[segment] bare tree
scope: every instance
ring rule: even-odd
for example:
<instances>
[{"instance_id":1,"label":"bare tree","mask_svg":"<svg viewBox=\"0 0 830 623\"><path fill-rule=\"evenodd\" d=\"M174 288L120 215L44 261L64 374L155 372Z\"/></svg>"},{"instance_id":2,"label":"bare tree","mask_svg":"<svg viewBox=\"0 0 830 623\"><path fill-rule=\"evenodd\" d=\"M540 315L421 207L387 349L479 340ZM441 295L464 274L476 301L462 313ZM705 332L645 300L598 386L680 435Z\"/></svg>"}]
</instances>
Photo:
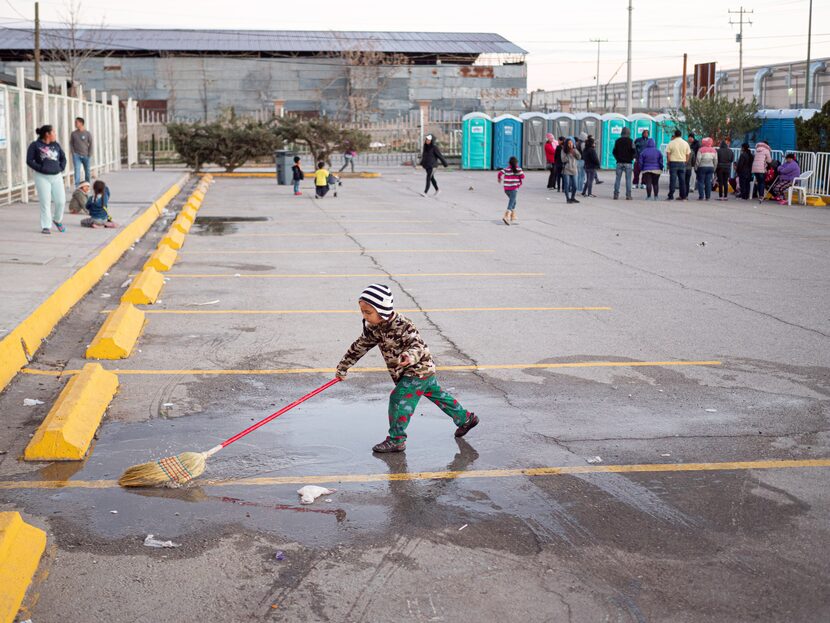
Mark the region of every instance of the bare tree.
<instances>
[{"instance_id":1,"label":"bare tree","mask_svg":"<svg viewBox=\"0 0 830 623\"><path fill-rule=\"evenodd\" d=\"M177 93L176 88L177 82L175 74L175 69L176 63L169 53L165 52L161 54L159 62L160 72L164 80L168 94L167 99L167 109L168 119L172 120L176 118Z\"/></svg>"},{"instance_id":2,"label":"bare tree","mask_svg":"<svg viewBox=\"0 0 830 623\"><path fill-rule=\"evenodd\" d=\"M44 57L62 77L68 78L73 89L78 84L80 75L91 58L96 57L106 58L112 53L106 49L110 41L104 21L95 26L84 25L81 21L82 7L80 0L68 0L64 10L59 13L62 24L62 28L44 30L42 34L45 45Z\"/></svg>"}]
</instances>

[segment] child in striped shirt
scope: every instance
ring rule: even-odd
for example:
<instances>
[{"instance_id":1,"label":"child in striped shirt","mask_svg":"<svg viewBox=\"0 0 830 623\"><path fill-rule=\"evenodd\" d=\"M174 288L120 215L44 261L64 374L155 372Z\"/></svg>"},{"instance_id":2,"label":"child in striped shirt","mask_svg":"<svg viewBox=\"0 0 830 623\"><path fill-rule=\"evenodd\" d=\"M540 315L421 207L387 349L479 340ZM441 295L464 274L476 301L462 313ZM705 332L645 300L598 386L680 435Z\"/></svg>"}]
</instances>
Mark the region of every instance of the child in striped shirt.
<instances>
[{"instance_id":1,"label":"child in striped shirt","mask_svg":"<svg viewBox=\"0 0 830 623\"><path fill-rule=\"evenodd\" d=\"M517 193L525 176L522 170L518 165L518 161L516 157L511 157L507 167L499 171L498 176L499 183L503 184L504 191L508 198L508 205L502 219L505 225L518 224L515 216L515 212Z\"/></svg>"}]
</instances>

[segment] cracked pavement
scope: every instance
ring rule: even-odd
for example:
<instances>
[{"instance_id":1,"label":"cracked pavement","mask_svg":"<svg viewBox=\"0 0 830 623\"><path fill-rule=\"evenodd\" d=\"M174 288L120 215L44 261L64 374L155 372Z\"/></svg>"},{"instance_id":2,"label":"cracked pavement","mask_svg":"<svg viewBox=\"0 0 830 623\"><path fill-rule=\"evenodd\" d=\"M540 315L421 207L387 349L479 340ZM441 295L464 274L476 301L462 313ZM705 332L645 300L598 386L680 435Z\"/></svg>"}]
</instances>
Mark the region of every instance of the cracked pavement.
<instances>
[{"instance_id":1,"label":"cracked pavement","mask_svg":"<svg viewBox=\"0 0 830 623\"><path fill-rule=\"evenodd\" d=\"M422 172L389 168L379 180L344 180L338 198L298 197L267 179L216 179L157 304L148 320L137 350L128 360L104 364L142 374L124 375L90 457L81 464L26 464L16 459L66 379L21 374L0 398L0 482L107 482L131 464L186 450L206 449L324 382L326 374L273 373L292 368L332 368L361 329L356 299L364 286L376 280L392 286L396 303L418 325L439 366L497 366L493 369L439 372L441 381L482 423L459 442L447 417L423 400L411 422L406 454L373 456L369 449L386 435L386 400L392 384L386 373L360 372L210 459L206 476L183 489L53 488L0 487L0 508L17 508L49 534L50 546L23 613L37 622L357 621L820 622L830 620L830 502L825 467L774 468L774 461L830 458L830 211L739 202L650 203L599 198L567 206L561 194L544 190L546 172L530 172L518 196L518 227L501 223L505 200L492 172L438 171L439 197L421 198ZM101 318L163 232L161 223L69 314L31 365L41 369L77 369ZM507 471L541 467L583 468L597 455L601 466L647 466L636 473L575 472L541 476L509 475ZM337 492L311 506L299 506L294 477L326 477ZM768 468L671 471L658 466L770 461ZM141 544L148 533L182 546L156 551ZM721 365L634 366L629 363L716 361ZM264 370L270 373L198 374L193 369ZM384 366L373 350L358 365ZM46 405L23 409L22 397L40 398Z\"/></svg>"}]
</instances>

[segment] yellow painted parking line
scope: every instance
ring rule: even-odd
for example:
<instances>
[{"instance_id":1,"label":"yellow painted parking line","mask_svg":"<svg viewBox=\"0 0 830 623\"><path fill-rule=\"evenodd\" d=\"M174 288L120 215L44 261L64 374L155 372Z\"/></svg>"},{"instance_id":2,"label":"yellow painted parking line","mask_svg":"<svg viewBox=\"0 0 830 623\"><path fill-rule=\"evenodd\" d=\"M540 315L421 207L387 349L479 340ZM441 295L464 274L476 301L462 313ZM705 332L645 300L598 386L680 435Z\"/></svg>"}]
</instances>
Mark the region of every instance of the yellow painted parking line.
<instances>
[{"instance_id":1,"label":"yellow painted parking line","mask_svg":"<svg viewBox=\"0 0 830 623\"><path fill-rule=\"evenodd\" d=\"M331 237L358 236L375 236L398 237L406 236L431 237L460 236L460 233L438 232L381 232L350 232L328 233L294 233L276 232L272 233L266 232L247 233L227 232L222 234L223 237L231 236L235 237Z\"/></svg>"},{"instance_id":2,"label":"yellow painted parking line","mask_svg":"<svg viewBox=\"0 0 830 623\"><path fill-rule=\"evenodd\" d=\"M571 368L622 367L703 366L721 366L721 361L618 361L590 361L588 362L577 362L532 364L528 363L512 364L450 365L437 366L438 371L460 372L494 370L546 369ZM130 369L107 368L120 375L279 375L314 374L334 374L337 368L296 368L274 369ZM64 370L43 370L32 368L24 368L21 372L32 375L49 376L59 376L77 374L79 370L70 369ZM386 367L360 367L351 369L349 373L389 373Z\"/></svg>"},{"instance_id":3,"label":"yellow painted parking line","mask_svg":"<svg viewBox=\"0 0 830 623\"><path fill-rule=\"evenodd\" d=\"M447 471L296 476L261 477L221 480L197 480L194 484L208 487L225 486L267 486L309 484L389 482L396 481L414 481L487 478L545 477L568 475L613 473L617 474L636 473L666 473L691 472L830 468L830 459L804 459L800 460L770 460L692 463L613 465L588 465L458 471ZM105 489L118 487L117 480L60 480L22 481L0 481L0 490L37 489Z\"/></svg>"},{"instance_id":4,"label":"yellow painted parking line","mask_svg":"<svg viewBox=\"0 0 830 623\"><path fill-rule=\"evenodd\" d=\"M334 274L307 273L287 274L236 274L224 273L202 274L186 274L166 273L165 278L188 278L192 279L201 278L247 278L252 279L265 278L286 279L309 278L321 279L336 278L363 278L404 277L409 278L432 277L535 277L544 276L546 273L536 272L468 272L446 273L394 273L388 274L376 272L372 273Z\"/></svg>"},{"instance_id":5,"label":"yellow painted parking line","mask_svg":"<svg viewBox=\"0 0 830 623\"><path fill-rule=\"evenodd\" d=\"M277 254L290 255L348 254L379 253L411 253L424 254L428 253L445 254L484 254L495 253L495 249L428 249L424 248L416 249L366 249L353 248L351 249L266 249L246 249L224 250L194 251L181 251L182 255L218 255L251 254L273 255Z\"/></svg>"},{"instance_id":6,"label":"yellow painted parking line","mask_svg":"<svg viewBox=\"0 0 830 623\"><path fill-rule=\"evenodd\" d=\"M348 223L384 223L389 224L393 223L402 224L419 224L432 223L432 220L409 220L387 219L353 219L349 218ZM333 219L296 219L292 220L278 220L268 221L269 223L280 224L311 223L320 223L339 224L340 221Z\"/></svg>"},{"instance_id":7,"label":"yellow painted parking line","mask_svg":"<svg viewBox=\"0 0 830 623\"><path fill-rule=\"evenodd\" d=\"M300 314L304 315L311 314L361 314L358 309L331 309L257 310L177 309L145 309L145 314L178 315L279 315ZM447 308L426 308L422 309L410 308L396 309L397 312L410 314L419 313L468 312L501 312L505 311L528 312L551 311L611 311L612 307L583 307L469 307ZM113 310L102 310L103 314L109 313Z\"/></svg>"}]
</instances>

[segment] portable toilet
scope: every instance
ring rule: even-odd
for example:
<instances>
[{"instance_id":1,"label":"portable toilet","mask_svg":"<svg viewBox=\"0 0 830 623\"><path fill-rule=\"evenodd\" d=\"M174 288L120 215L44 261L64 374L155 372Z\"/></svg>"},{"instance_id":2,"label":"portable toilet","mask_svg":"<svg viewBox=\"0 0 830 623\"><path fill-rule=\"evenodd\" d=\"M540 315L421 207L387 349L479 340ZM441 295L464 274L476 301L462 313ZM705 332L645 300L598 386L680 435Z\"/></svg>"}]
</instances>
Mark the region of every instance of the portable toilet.
<instances>
[{"instance_id":1,"label":"portable toilet","mask_svg":"<svg viewBox=\"0 0 830 623\"><path fill-rule=\"evenodd\" d=\"M546 141L547 127L547 121L546 116L541 113L535 112L529 112L518 115L522 122L522 135L523 145L522 158L523 168L527 170L540 169L545 169L547 165L544 150L544 146Z\"/></svg>"},{"instance_id":2,"label":"portable toilet","mask_svg":"<svg viewBox=\"0 0 830 623\"><path fill-rule=\"evenodd\" d=\"M478 112L472 112L462 117L462 169L491 169L492 140L492 120L488 115Z\"/></svg>"},{"instance_id":3,"label":"portable toilet","mask_svg":"<svg viewBox=\"0 0 830 623\"><path fill-rule=\"evenodd\" d=\"M663 145L668 144L673 137L673 133L675 128L675 124L670 116L666 114L658 114L653 118L654 122L654 128L653 137L658 150Z\"/></svg>"},{"instance_id":4,"label":"portable toilet","mask_svg":"<svg viewBox=\"0 0 830 623\"><path fill-rule=\"evenodd\" d=\"M618 113L607 113L601 116L602 124L602 136L601 167L604 169L611 169L616 168L616 161L612 154L615 142L621 135L623 128L627 127L628 123L626 117Z\"/></svg>"},{"instance_id":5,"label":"portable toilet","mask_svg":"<svg viewBox=\"0 0 830 623\"><path fill-rule=\"evenodd\" d=\"M516 156L521 167L523 146L522 137L522 121L517 117L505 113L493 119L493 157L492 162L494 170L505 168L508 164L510 157Z\"/></svg>"},{"instance_id":6,"label":"portable toilet","mask_svg":"<svg viewBox=\"0 0 830 623\"><path fill-rule=\"evenodd\" d=\"M596 113L585 112L575 114L575 125L574 132L577 136L583 132L588 135L594 137L595 141L595 147L600 158L602 153L602 127L601 116Z\"/></svg>"},{"instance_id":7,"label":"portable toilet","mask_svg":"<svg viewBox=\"0 0 830 623\"><path fill-rule=\"evenodd\" d=\"M557 138L561 136L566 137L575 137L575 115L570 113L556 112L547 114L548 132L552 133Z\"/></svg>"},{"instance_id":8,"label":"portable toilet","mask_svg":"<svg viewBox=\"0 0 830 623\"><path fill-rule=\"evenodd\" d=\"M629 127L631 131L632 140L635 140L641 136L643 131L649 131L649 138L655 138L655 142L658 146L655 136L655 121L653 116L643 113L634 113L629 118Z\"/></svg>"}]
</instances>

